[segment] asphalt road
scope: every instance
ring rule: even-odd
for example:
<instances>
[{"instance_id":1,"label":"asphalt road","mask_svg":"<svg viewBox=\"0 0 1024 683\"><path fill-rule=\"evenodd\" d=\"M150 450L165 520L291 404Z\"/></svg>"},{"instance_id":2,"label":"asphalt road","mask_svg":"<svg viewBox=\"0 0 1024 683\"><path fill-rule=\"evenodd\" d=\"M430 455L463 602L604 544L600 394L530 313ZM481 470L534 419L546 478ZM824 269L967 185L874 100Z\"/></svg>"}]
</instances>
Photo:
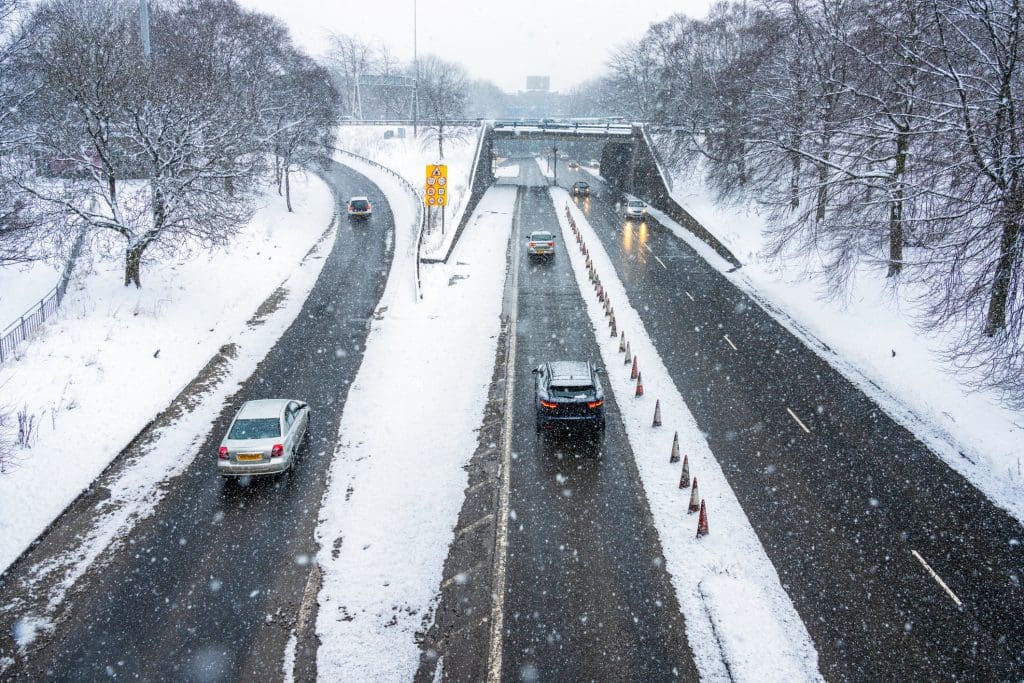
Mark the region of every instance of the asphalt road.
<instances>
[{"instance_id":1,"label":"asphalt road","mask_svg":"<svg viewBox=\"0 0 1024 683\"><path fill-rule=\"evenodd\" d=\"M588 174L559 166L559 183L566 187L578 179L588 180L597 192L589 201L578 200L600 238L673 379L698 422L818 648L822 673L830 680L1017 680L1024 678L1024 558L1022 526L951 469L860 391L655 220L629 225L615 211L616 193ZM924 563L946 584L947 592Z\"/></svg>"},{"instance_id":2,"label":"asphalt road","mask_svg":"<svg viewBox=\"0 0 1024 683\"><path fill-rule=\"evenodd\" d=\"M350 223L341 210L337 239L315 286L297 319L229 402L192 465L176 480L152 517L137 526L103 572L78 587L66 617L23 670L6 672L20 679L83 681L111 677L150 680L273 680L279 678L286 643L315 557L314 528L347 389L361 362L368 320L379 300L391 261L389 232L394 230L390 208L383 194L363 176L334 163L323 174L343 202L351 195L369 195L376 213L367 223ZM292 397L307 400L312 407L310 445L289 476L253 480L249 486L224 482L216 473L215 451L231 417L243 401L263 397Z\"/></svg>"},{"instance_id":3,"label":"asphalt road","mask_svg":"<svg viewBox=\"0 0 1024 683\"><path fill-rule=\"evenodd\" d=\"M659 543L615 401L610 392L606 395L607 427L603 440L538 434L535 427L532 368L549 359L588 359L600 363L599 349L563 244L559 238L554 259L532 262L525 256L523 238L513 241L512 259L519 276L512 448L509 538L505 600L502 680L511 681L697 680L697 674L686 638L683 619L663 562ZM545 186L523 189L515 228L520 238L532 229L548 229L560 235L554 209ZM531 159L520 162L520 184L541 185L541 177Z\"/></svg>"}]
</instances>

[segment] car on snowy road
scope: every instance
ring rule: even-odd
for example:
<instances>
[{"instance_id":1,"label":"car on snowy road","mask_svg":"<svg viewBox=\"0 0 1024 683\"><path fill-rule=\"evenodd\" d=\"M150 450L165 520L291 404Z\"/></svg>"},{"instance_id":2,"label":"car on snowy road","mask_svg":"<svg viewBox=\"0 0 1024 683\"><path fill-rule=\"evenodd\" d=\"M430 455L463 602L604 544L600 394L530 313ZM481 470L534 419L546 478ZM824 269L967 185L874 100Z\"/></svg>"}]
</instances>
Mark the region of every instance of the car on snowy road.
<instances>
[{"instance_id":1,"label":"car on snowy road","mask_svg":"<svg viewBox=\"0 0 1024 683\"><path fill-rule=\"evenodd\" d=\"M590 196L591 190L589 184L582 181L577 181L571 187L571 194L574 196Z\"/></svg>"},{"instance_id":2,"label":"car on snowy road","mask_svg":"<svg viewBox=\"0 0 1024 683\"><path fill-rule=\"evenodd\" d=\"M369 218L372 214L372 205L367 197L363 196L355 196L350 199L347 206L347 213L350 218Z\"/></svg>"},{"instance_id":3,"label":"car on snowy road","mask_svg":"<svg viewBox=\"0 0 1024 683\"><path fill-rule=\"evenodd\" d=\"M544 362L532 371L535 376L535 404L537 429L584 427L601 430L605 429L604 394L598 375L602 372L590 361L561 361Z\"/></svg>"},{"instance_id":4,"label":"car on snowy road","mask_svg":"<svg viewBox=\"0 0 1024 683\"><path fill-rule=\"evenodd\" d=\"M308 439L309 407L305 402L291 399L262 399L248 401L239 409L219 447L217 464L219 473L225 477L276 474L290 470L301 447Z\"/></svg>"},{"instance_id":5,"label":"car on snowy road","mask_svg":"<svg viewBox=\"0 0 1024 683\"><path fill-rule=\"evenodd\" d=\"M532 257L542 256L545 257L553 257L555 253L555 237L551 232L545 231L534 231L527 236L527 254Z\"/></svg>"},{"instance_id":6,"label":"car on snowy road","mask_svg":"<svg viewBox=\"0 0 1024 683\"><path fill-rule=\"evenodd\" d=\"M647 206L643 201L636 199L629 199L623 206L623 213L625 218L630 219L644 219L647 215L648 211Z\"/></svg>"}]
</instances>

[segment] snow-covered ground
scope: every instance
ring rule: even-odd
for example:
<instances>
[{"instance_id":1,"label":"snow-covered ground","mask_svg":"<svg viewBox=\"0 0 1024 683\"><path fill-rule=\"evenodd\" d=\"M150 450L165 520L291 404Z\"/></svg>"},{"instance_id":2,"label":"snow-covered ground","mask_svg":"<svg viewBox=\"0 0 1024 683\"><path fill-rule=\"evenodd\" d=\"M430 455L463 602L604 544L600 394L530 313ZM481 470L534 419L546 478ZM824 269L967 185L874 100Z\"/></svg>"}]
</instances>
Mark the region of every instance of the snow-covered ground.
<instances>
[{"instance_id":1,"label":"snow-covered ground","mask_svg":"<svg viewBox=\"0 0 1024 683\"><path fill-rule=\"evenodd\" d=\"M35 262L27 264L14 264L0 267L0 333L31 307L38 304L43 297L58 284L61 269L54 265L46 262Z\"/></svg>"},{"instance_id":2,"label":"snow-covered ground","mask_svg":"<svg viewBox=\"0 0 1024 683\"><path fill-rule=\"evenodd\" d=\"M906 303L916 292L909 287L896 299L888 289L884 271L866 266L861 267L848 298L839 302L822 296L827 284L821 277L807 276L808 263L771 261L762 254L764 219L754 204L727 207L716 201L704 182L701 163L672 172L673 196L682 206L732 250L744 267L729 276L736 284L769 305L766 309L878 402L887 412L931 447L942 459L1024 524L1024 413L1003 407L994 393L972 391L961 381L963 374L952 372L939 351L950 339L916 330ZM707 247L660 212L651 211L656 218L699 249L708 261L724 271L732 268ZM817 339L832 348L835 356L823 350Z\"/></svg>"},{"instance_id":3,"label":"snow-covered ground","mask_svg":"<svg viewBox=\"0 0 1024 683\"><path fill-rule=\"evenodd\" d=\"M573 269L595 330L610 388L614 392L637 464L687 628L687 634L702 680L772 681L820 680L815 646L695 420L670 377L637 312L629 305L626 291L598 237L564 188L550 189ZM565 212L569 208L604 288L612 300L619 331L625 334L634 355L638 356L646 395L635 398L635 384L619 350L620 338L609 334L609 322L588 278L585 262ZM682 464L669 464L673 434L678 432L680 452L688 456L691 475L696 476L709 513L710 535L697 539L697 515L686 515L691 490L678 488ZM663 427L651 427L656 400L660 402Z\"/></svg>"},{"instance_id":4,"label":"snow-covered ground","mask_svg":"<svg viewBox=\"0 0 1024 683\"><path fill-rule=\"evenodd\" d=\"M478 146L479 130L476 126L449 129L444 145L446 154L442 160L437 157L437 142L421 127L418 138L413 137L411 126L342 125L337 129L336 144L340 148L378 162L403 176L422 194L425 183L425 170L428 163L445 163L448 168L449 203L446 208L445 229L442 234L439 217L431 224L424 239L423 257L443 257L450 245L467 204L472 168ZM406 137L398 137L398 129L404 129ZM393 137L384 138L389 131ZM349 159L340 159L345 163L349 163Z\"/></svg>"},{"instance_id":5,"label":"snow-covered ground","mask_svg":"<svg viewBox=\"0 0 1024 683\"><path fill-rule=\"evenodd\" d=\"M322 266L322 258L303 259L330 224L335 208L333 194L319 178L299 173L292 181L294 213L287 213L283 199L268 190L263 207L226 249L143 267L143 289L123 287L120 259L97 262L87 276L74 278L59 315L46 323L16 359L0 366L0 385L5 406L34 418L36 433L30 449L18 449L12 468L0 475L0 569L5 569L111 461L143 427L173 399L225 343L238 345L223 392L248 375L299 311ZM115 497L146 496L155 483L188 465L197 450L169 433L152 445L153 454L127 472ZM201 434L220 412L224 396L217 394L184 417L195 429L176 429L179 434ZM261 303L281 285L289 291L281 307L258 326L246 325ZM87 553L99 552L127 513L120 509L121 520L112 520ZM261 278L239 278L237 273L249 270L259 263ZM320 248L326 254L333 243L333 230Z\"/></svg>"},{"instance_id":6,"label":"snow-covered ground","mask_svg":"<svg viewBox=\"0 0 1024 683\"><path fill-rule=\"evenodd\" d=\"M419 662L419 649L414 635L428 628L468 477L464 467L473 455L494 365L506 268L506 246L510 232L516 187L494 187L483 198L448 263L424 266L422 302L410 298L408 281L415 269L414 235L397 220L395 259L381 305L382 315L373 324L358 375L350 388L317 534L323 578L318 615L318 675L325 680L411 680ZM386 189L387 175L360 168L384 189L395 207L400 199Z\"/></svg>"}]
</instances>

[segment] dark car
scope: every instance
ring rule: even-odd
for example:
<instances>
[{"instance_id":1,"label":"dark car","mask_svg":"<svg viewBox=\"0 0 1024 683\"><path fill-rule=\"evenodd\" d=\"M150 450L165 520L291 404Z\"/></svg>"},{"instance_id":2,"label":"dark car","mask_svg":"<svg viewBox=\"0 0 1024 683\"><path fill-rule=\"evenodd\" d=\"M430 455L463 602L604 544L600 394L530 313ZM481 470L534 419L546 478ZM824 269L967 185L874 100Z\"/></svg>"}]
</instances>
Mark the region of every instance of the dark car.
<instances>
[{"instance_id":1,"label":"dark car","mask_svg":"<svg viewBox=\"0 0 1024 683\"><path fill-rule=\"evenodd\" d=\"M574 183L571 188L571 194L574 196L590 196L591 190L589 184L585 182L580 181Z\"/></svg>"},{"instance_id":2,"label":"dark car","mask_svg":"<svg viewBox=\"0 0 1024 683\"><path fill-rule=\"evenodd\" d=\"M557 427L589 427L603 430L605 425L603 388L598 378L600 370L588 361L553 361L544 363L533 370L536 378L535 391L536 424L538 429Z\"/></svg>"},{"instance_id":3,"label":"dark car","mask_svg":"<svg viewBox=\"0 0 1024 683\"><path fill-rule=\"evenodd\" d=\"M347 206L347 211L350 218L369 218L372 214L372 206L368 198L364 196L355 196L350 199Z\"/></svg>"}]
</instances>

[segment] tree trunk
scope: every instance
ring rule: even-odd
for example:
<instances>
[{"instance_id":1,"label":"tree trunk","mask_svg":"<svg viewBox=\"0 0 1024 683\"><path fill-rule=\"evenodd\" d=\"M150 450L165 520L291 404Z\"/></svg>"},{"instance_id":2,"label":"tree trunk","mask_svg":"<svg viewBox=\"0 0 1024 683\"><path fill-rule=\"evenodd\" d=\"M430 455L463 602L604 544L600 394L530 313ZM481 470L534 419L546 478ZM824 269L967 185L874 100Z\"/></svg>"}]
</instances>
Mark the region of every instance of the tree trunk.
<instances>
[{"instance_id":1,"label":"tree trunk","mask_svg":"<svg viewBox=\"0 0 1024 683\"><path fill-rule=\"evenodd\" d=\"M1022 237L1021 228L1022 210L1011 211L1004 224L1000 245L1000 252L993 280L985 329L985 335L992 337L1006 326L1006 312L1010 288L1016 272L1020 267L1020 247L1018 243Z\"/></svg>"},{"instance_id":2,"label":"tree trunk","mask_svg":"<svg viewBox=\"0 0 1024 683\"><path fill-rule=\"evenodd\" d=\"M816 200L816 210L815 217L816 221L822 221L825 217L827 202L827 188L828 168L823 164L818 164L818 184Z\"/></svg>"},{"instance_id":3,"label":"tree trunk","mask_svg":"<svg viewBox=\"0 0 1024 683\"><path fill-rule=\"evenodd\" d=\"M133 283L137 288L141 288L141 259L145 246L138 244L130 245L126 252L124 285L128 286Z\"/></svg>"},{"instance_id":4,"label":"tree trunk","mask_svg":"<svg viewBox=\"0 0 1024 683\"><path fill-rule=\"evenodd\" d=\"M443 150L443 122L439 122L438 129L439 160L444 159Z\"/></svg>"},{"instance_id":5,"label":"tree trunk","mask_svg":"<svg viewBox=\"0 0 1024 683\"><path fill-rule=\"evenodd\" d=\"M290 194L290 163L285 163L283 169L285 194L287 210L290 214L293 211Z\"/></svg>"},{"instance_id":6,"label":"tree trunk","mask_svg":"<svg viewBox=\"0 0 1024 683\"><path fill-rule=\"evenodd\" d=\"M800 173L801 169L801 160L800 155L792 152L791 157L790 206L793 211L799 208Z\"/></svg>"},{"instance_id":7,"label":"tree trunk","mask_svg":"<svg viewBox=\"0 0 1024 683\"><path fill-rule=\"evenodd\" d=\"M902 269L903 261L903 248L905 239L904 230L904 214L905 186L904 181L909 143L909 137L906 127L901 127L896 138L896 151L893 178L894 189L890 209L889 242L889 263L887 277L894 277L899 275Z\"/></svg>"}]
</instances>

